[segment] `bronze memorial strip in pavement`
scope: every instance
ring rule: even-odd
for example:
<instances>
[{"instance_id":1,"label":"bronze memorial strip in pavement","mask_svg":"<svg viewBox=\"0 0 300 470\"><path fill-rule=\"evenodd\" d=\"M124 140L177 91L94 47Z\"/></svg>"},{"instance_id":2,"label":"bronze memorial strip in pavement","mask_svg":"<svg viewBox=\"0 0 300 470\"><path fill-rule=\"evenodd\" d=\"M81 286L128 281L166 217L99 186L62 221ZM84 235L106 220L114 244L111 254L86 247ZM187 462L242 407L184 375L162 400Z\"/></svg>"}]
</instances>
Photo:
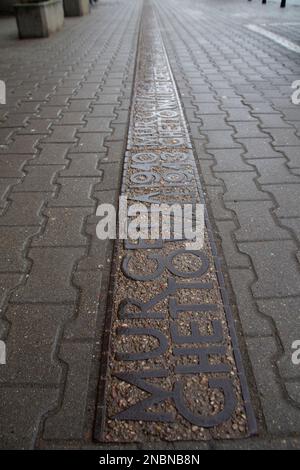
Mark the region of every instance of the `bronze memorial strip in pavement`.
<instances>
[{"instance_id":1,"label":"bronze memorial strip in pavement","mask_svg":"<svg viewBox=\"0 0 300 470\"><path fill-rule=\"evenodd\" d=\"M232 316L221 270L206 211L206 224L203 250L187 250L185 240L117 240L112 277L113 286L104 330L95 434L97 440L108 442L203 440L215 438L240 438L256 433L256 425L239 350ZM148 7L142 21L136 76L121 194L128 198L128 206L142 202L147 208L151 203L186 204L204 203L194 157L184 117L154 11Z\"/></svg>"}]
</instances>

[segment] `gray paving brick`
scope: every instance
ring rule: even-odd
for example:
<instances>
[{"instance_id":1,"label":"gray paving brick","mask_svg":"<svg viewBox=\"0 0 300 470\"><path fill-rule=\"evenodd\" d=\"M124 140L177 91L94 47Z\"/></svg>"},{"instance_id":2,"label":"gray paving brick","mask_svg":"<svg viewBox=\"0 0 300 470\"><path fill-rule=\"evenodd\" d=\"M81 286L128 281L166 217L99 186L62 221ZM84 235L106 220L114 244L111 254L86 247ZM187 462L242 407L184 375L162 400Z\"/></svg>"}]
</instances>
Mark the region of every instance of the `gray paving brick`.
<instances>
[{"instance_id":1,"label":"gray paving brick","mask_svg":"<svg viewBox=\"0 0 300 470\"><path fill-rule=\"evenodd\" d=\"M37 227L16 227L2 226L0 229L0 241L1 239L0 248L0 271L5 272L21 272L26 269L27 261L26 257L23 251L25 248L29 240L37 231Z\"/></svg>"},{"instance_id":2,"label":"gray paving brick","mask_svg":"<svg viewBox=\"0 0 300 470\"><path fill-rule=\"evenodd\" d=\"M100 305L99 304L99 300L104 299L105 295L102 285L102 268L98 268L97 271L78 271L74 274L73 281L76 286L80 289L80 294L77 308L73 319L66 326L64 332L64 338L72 340L73 339L93 339L97 333L97 325ZM85 261L83 259L79 266L89 268L89 260Z\"/></svg>"},{"instance_id":3,"label":"gray paving brick","mask_svg":"<svg viewBox=\"0 0 300 470\"><path fill-rule=\"evenodd\" d=\"M84 124L84 122L83 120L85 115L86 114L81 111L74 112L76 111L72 112L64 112L59 122L60 125L80 125L80 126Z\"/></svg>"},{"instance_id":4,"label":"gray paving brick","mask_svg":"<svg viewBox=\"0 0 300 470\"><path fill-rule=\"evenodd\" d=\"M43 205L47 202L48 198L46 195L40 192L11 193L9 197L9 202L4 213L0 218L0 225L12 225L21 226L38 225L42 223L43 218L40 212Z\"/></svg>"},{"instance_id":5,"label":"gray paving brick","mask_svg":"<svg viewBox=\"0 0 300 470\"><path fill-rule=\"evenodd\" d=\"M116 162L112 163L108 162L109 163L101 163L98 168L103 172L102 181L94 187L95 191L101 191L114 189L118 190L120 188L121 172L122 167L121 166L121 162Z\"/></svg>"},{"instance_id":6,"label":"gray paving brick","mask_svg":"<svg viewBox=\"0 0 300 470\"><path fill-rule=\"evenodd\" d=\"M111 133L112 129L109 125L109 121L107 117L91 117L87 116L85 119L86 122L84 126L82 127L81 132L100 132Z\"/></svg>"},{"instance_id":7,"label":"gray paving brick","mask_svg":"<svg viewBox=\"0 0 300 470\"><path fill-rule=\"evenodd\" d=\"M98 84L84 84L80 89L73 94L73 99L93 99L95 96L98 90L99 86Z\"/></svg>"},{"instance_id":8,"label":"gray paving brick","mask_svg":"<svg viewBox=\"0 0 300 470\"><path fill-rule=\"evenodd\" d=\"M57 126L52 126L53 131L51 135L45 139L42 140L48 142L53 142L57 143L62 142L69 142L71 143L76 141L75 135L78 128L74 126L70 126L61 125Z\"/></svg>"},{"instance_id":9,"label":"gray paving brick","mask_svg":"<svg viewBox=\"0 0 300 470\"><path fill-rule=\"evenodd\" d=\"M38 119L30 119L27 125L23 128L18 131L18 135L45 135L50 134L51 131L50 128L52 121L48 119L42 119L36 118Z\"/></svg>"},{"instance_id":10,"label":"gray paving brick","mask_svg":"<svg viewBox=\"0 0 300 470\"><path fill-rule=\"evenodd\" d=\"M14 388L9 387L0 389L2 398L0 404L1 423L0 438L1 448L10 450L13 449L33 449L39 426L42 416L55 406L59 393L57 389L40 389L16 387Z\"/></svg>"},{"instance_id":11,"label":"gray paving brick","mask_svg":"<svg viewBox=\"0 0 300 470\"><path fill-rule=\"evenodd\" d=\"M237 202L227 202L225 206L232 210L236 213L240 228L235 231L235 237L238 242L245 241L255 241L288 239L291 238L289 232L279 227L271 213L271 209L274 209L274 204L270 201L241 201Z\"/></svg>"},{"instance_id":12,"label":"gray paving brick","mask_svg":"<svg viewBox=\"0 0 300 470\"><path fill-rule=\"evenodd\" d=\"M282 153L274 149L271 145L271 139L267 138L244 138L240 140L246 150L245 159L274 158L279 157L277 158L282 158Z\"/></svg>"},{"instance_id":13,"label":"gray paving brick","mask_svg":"<svg viewBox=\"0 0 300 470\"><path fill-rule=\"evenodd\" d=\"M78 133L77 136L79 139L78 143L72 148L71 152L90 153L94 153L105 152L106 150L104 146L104 139L107 134L107 136L110 134L101 133L103 134L93 133L89 133Z\"/></svg>"},{"instance_id":14,"label":"gray paving brick","mask_svg":"<svg viewBox=\"0 0 300 470\"><path fill-rule=\"evenodd\" d=\"M63 343L59 352L59 356L68 366L68 372L65 385L63 401L59 411L46 419L44 430L44 439L82 439L84 436L84 425L89 379L90 364L92 357L92 345L88 344L73 343Z\"/></svg>"},{"instance_id":15,"label":"gray paving brick","mask_svg":"<svg viewBox=\"0 0 300 470\"><path fill-rule=\"evenodd\" d=\"M204 189L207 195L207 201L210 205L213 213L214 218L217 220L232 220L233 216L231 212L224 207L224 203L223 202L222 197L224 193L224 189L222 187L218 186L208 186Z\"/></svg>"},{"instance_id":16,"label":"gray paving brick","mask_svg":"<svg viewBox=\"0 0 300 470\"><path fill-rule=\"evenodd\" d=\"M30 192L34 191L47 192L53 192L55 189L54 177L55 179L56 174L62 167L61 165L57 165L43 166L42 165L36 166L28 166L24 167L26 174L26 178L18 185L14 186L13 191L16 192L24 192L28 191Z\"/></svg>"},{"instance_id":17,"label":"gray paving brick","mask_svg":"<svg viewBox=\"0 0 300 470\"><path fill-rule=\"evenodd\" d=\"M63 208L58 207L56 208L50 208L42 212L47 218L46 225L44 231L35 237L32 241L32 246L81 246L87 244L87 239L82 232L82 228L84 223L85 218L93 212L92 208L85 207L77 208L72 207Z\"/></svg>"},{"instance_id":18,"label":"gray paving brick","mask_svg":"<svg viewBox=\"0 0 300 470\"><path fill-rule=\"evenodd\" d=\"M281 218L280 221L284 226L291 230L293 235L298 241L300 244L300 218Z\"/></svg>"},{"instance_id":19,"label":"gray paving brick","mask_svg":"<svg viewBox=\"0 0 300 470\"><path fill-rule=\"evenodd\" d=\"M32 262L31 270L24 286L19 287L14 293L12 297L12 301L25 303L30 302L36 303L49 302L53 303L74 302L77 297L77 291L71 282L71 278L74 265L84 253L84 248L62 248L52 247L50 248L31 248L28 253L28 257Z\"/></svg>"},{"instance_id":20,"label":"gray paving brick","mask_svg":"<svg viewBox=\"0 0 300 470\"><path fill-rule=\"evenodd\" d=\"M222 149L227 148L240 148L240 144L235 141L233 137L233 131L205 131L205 135L206 135L208 139L208 143L206 144L206 148L209 149L213 149L218 148Z\"/></svg>"},{"instance_id":21,"label":"gray paving brick","mask_svg":"<svg viewBox=\"0 0 300 470\"><path fill-rule=\"evenodd\" d=\"M107 137L106 140L107 141L120 141L124 142L127 136L127 124L113 124L111 126L113 130L112 134Z\"/></svg>"},{"instance_id":22,"label":"gray paving brick","mask_svg":"<svg viewBox=\"0 0 300 470\"><path fill-rule=\"evenodd\" d=\"M40 108L36 114L36 117L43 119L54 119L58 117L61 113L63 109L63 107L61 106L47 106L47 104L43 104Z\"/></svg>"},{"instance_id":23,"label":"gray paving brick","mask_svg":"<svg viewBox=\"0 0 300 470\"><path fill-rule=\"evenodd\" d=\"M285 147L290 146L299 146L300 144L300 137L298 137L295 133L294 129L287 129L283 128L285 129L272 129L271 133L274 140L273 141L273 145L277 147L281 147L281 146ZM268 132L268 129L265 129L266 132Z\"/></svg>"},{"instance_id":24,"label":"gray paving brick","mask_svg":"<svg viewBox=\"0 0 300 470\"><path fill-rule=\"evenodd\" d=\"M0 172L1 178L19 178L23 176L22 168L25 163L32 158L32 155L22 155L18 154L14 155L13 154L5 155L0 155Z\"/></svg>"},{"instance_id":25,"label":"gray paving brick","mask_svg":"<svg viewBox=\"0 0 300 470\"><path fill-rule=\"evenodd\" d=\"M59 175L63 177L96 176L101 176L101 171L96 168L100 160L102 160L105 156L105 154L94 154L90 153L86 154L77 154L68 154L68 159L70 162L69 166L61 171Z\"/></svg>"},{"instance_id":26,"label":"gray paving brick","mask_svg":"<svg viewBox=\"0 0 300 470\"><path fill-rule=\"evenodd\" d=\"M229 269L229 274L235 295L236 302L238 307L239 317L241 322L244 335L249 336L260 336L271 335L273 331L271 323L258 309L252 295L251 287L255 280L255 273L250 269L233 269Z\"/></svg>"},{"instance_id":27,"label":"gray paving brick","mask_svg":"<svg viewBox=\"0 0 300 470\"><path fill-rule=\"evenodd\" d=\"M95 102L95 106L100 104L107 105L112 105L110 104L116 105L120 103L119 100L118 95L114 94L100 93L102 92L100 92L97 97L96 101Z\"/></svg>"},{"instance_id":28,"label":"gray paving brick","mask_svg":"<svg viewBox=\"0 0 300 470\"><path fill-rule=\"evenodd\" d=\"M268 185L267 190L271 192L274 196L279 206L275 212L278 217L300 217L300 208L299 204L300 192L300 186L297 184L279 184L277 185Z\"/></svg>"},{"instance_id":29,"label":"gray paving brick","mask_svg":"<svg viewBox=\"0 0 300 470\"><path fill-rule=\"evenodd\" d=\"M39 140L38 136L28 135L15 135L13 141L10 145L5 148L0 148L0 155L1 153L12 154L34 154L36 151L36 145L38 144L38 140Z\"/></svg>"},{"instance_id":30,"label":"gray paving brick","mask_svg":"<svg viewBox=\"0 0 300 470\"><path fill-rule=\"evenodd\" d=\"M293 241L288 240L284 241L279 241L257 242L249 243L245 242L239 244L241 251L247 253L251 258L258 277L257 281L252 287L254 296L259 298L264 297L280 297L300 294L300 277L299 266L295 256L297 247Z\"/></svg>"},{"instance_id":31,"label":"gray paving brick","mask_svg":"<svg viewBox=\"0 0 300 470\"><path fill-rule=\"evenodd\" d=\"M258 179L259 183L263 185L264 184L289 183L300 183L300 178L292 174L286 166L287 160L283 158L278 158L274 159L259 159L253 160L249 159L248 162L255 165L260 175Z\"/></svg>"},{"instance_id":32,"label":"gray paving brick","mask_svg":"<svg viewBox=\"0 0 300 470\"><path fill-rule=\"evenodd\" d=\"M79 100L75 100L71 98L68 104L68 112L88 112L91 104L91 100L89 99L84 99L86 100L81 99Z\"/></svg>"},{"instance_id":33,"label":"gray paving brick","mask_svg":"<svg viewBox=\"0 0 300 470\"><path fill-rule=\"evenodd\" d=\"M7 299L12 289L16 287L21 281L22 280L22 276L18 274L10 273L0 273L0 307L2 307ZM4 321L0 319L0 336L2 340L2 336L4 328Z\"/></svg>"},{"instance_id":34,"label":"gray paving brick","mask_svg":"<svg viewBox=\"0 0 300 470\"><path fill-rule=\"evenodd\" d=\"M59 384L61 377L62 367L56 357L57 339L64 323L72 315L73 307L67 306L20 304L22 305L10 305L6 311L6 316L10 323L9 335L6 341L7 353L7 359L6 364L1 369L1 373L0 384L5 382L21 384Z\"/></svg>"},{"instance_id":35,"label":"gray paving brick","mask_svg":"<svg viewBox=\"0 0 300 470\"><path fill-rule=\"evenodd\" d=\"M217 172L225 172L227 171L232 172L249 171L253 171L253 168L246 163L243 159L243 149L214 149L209 152L215 157L216 165L212 168L218 177Z\"/></svg>"},{"instance_id":36,"label":"gray paving brick","mask_svg":"<svg viewBox=\"0 0 300 470\"><path fill-rule=\"evenodd\" d=\"M254 180L258 175L254 172L237 172L231 173L227 172L223 173L219 172L218 175L224 182L226 187L226 191L224 195L224 201L266 200L269 199L269 196L258 189L256 185Z\"/></svg>"},{"instance_id":37,"label":"gray paving brick","mask_svg":"<svg viewBox=\"0 0 300 470\"><path fill-rule=\"evenodd\" d=\"M284 398L285 393L284 386L278 379L275 366L272 358L277 354L278 350L275 340L272 337L266 338L248 338L247 343L250 356L260 399L263 405L264 415L268 431L277 434L289 433L293 434L300 431L300 410L294 406ZM273 398L271 401L270 396Z\"/></svg>"},{"instance_id":38,"label":"gray paving brick","mask_svg":"<svg viewBox=\"0 0 300 470\"><path fill-rule=\"evenodd\" d=\"M227 120L229 122L236 122L234 121L241 122L254 121L255 117L250 114L250 109L247 107L243 108L238 108L228 109L227 112L228 115Z\"/></svg>"},{"instance_id":39,"label":"gray paving brick","mask_svg":"<svg viewBox=\"0 0 300 470\"><path fill-rule=\"evenodd\" d=\"M45 143L41 144L40 143L41 151L39 154L34 160L29 162L29 164L38 165L58 165L60 164L65 165L69 162L65 158L69 148L70 144L64 143Z\"/></svg>"},{"instance_id":40,"label":"gray paving brick","mask_svg":"<svg viewBox=\"0 0 300 470\"><path fill-rule=\"evenodd\" d=\"M258 124L257 120L256 122L235 122L233 125L236 131L235 137L239 140L239 139L248 138L252 139L253 138L263 138L267 136L267 135L264 130L260 129L258 125Z\"/></svg>"},{"instance_id":41,"label":"gray paving brick","mask_svg":"<svg viewBox=\"0 0 300 470\"><path fill-rule=\"evenodd\" d=\"M230 268L241 267L249 267L249 258L245 255L239 252L237 249L233 234L236 229L235 223L231 221L217 221L218 235L221 237L222 247L223 248L227 266Z\"/></svg>"},{"instance_id":42,"label":"gray paving brick","mask_svg":"<svg viewBox=\"0 0 300 470\"><path fill-rule=\"evenodd\" d=\"M59 186L59 192L57 198L56 198L49 202L49 206L53 206L70 207L79 206L83 207L88 206L94 206L95 202L91 196L91 193L94 185L101 180L101 178L89 177L74 177L62 178L60 177L56 179Z\"/></svg>"},{"instance_id":43,"label":"gray paving brick","mask_svg":"<svg viewBox=\"0 0 300 470\"><path fill-rule=\"evenodd\" d=\"M0 208L4 208L7 204L7 198L11 188L19 181L17 178L0 178Z\"/></svg>"},{"instance_id":44,"label":"gray paving brick","mask_svg":"<svg viewBox=\"0 0 300 470\"><path fill-rule=\"evenodd\" d=\"M292 347L293 342L300 339L300 328L298 315L300 307L300 297L296 297L292 298L276 299L258 301L258 305L261 312L273 319L281 342L282 348L282 353L278 359L277 362L281 378L286 379L294 379L299 378L299 366L292 363L292 354L294 351Z\"/></svg>"},{"instance_id":45,"label":"gray paving brick","mask_svg":"<svg viewBox=\"0 0 300 470\"><path fill-rule=\"evenodd\" d=\"M287 128L291 127L291 125L284 121L278 112L278 114L273 113L275 114L259 114L259 119L261 123L261 127L264 128L270 128L268 129L275 128Z\"/></svg>"},{"instance_id":46,"label":"gray paving brick","mask_svg":"<svg viewBox=\"0 0 300 470\"><path fill-rule=\"evenodd\" d=\"M92 109L92 110L90 114L90 117L115 117L114 108L115 110L115 104L94 104L93 102Z\"/></svg>"},{"instance_id":47,"label":"gray paving brick","mask_svg":"<svg viewBox=\"0 0 300 470\"><path fill-rule=\"evenodd\" d=\"M287 166L290 168L300 168L300 146L298 147L286 147L283 149L280 150L283 151L285 156L288 158Z\"/></svg>"}]
</instances>

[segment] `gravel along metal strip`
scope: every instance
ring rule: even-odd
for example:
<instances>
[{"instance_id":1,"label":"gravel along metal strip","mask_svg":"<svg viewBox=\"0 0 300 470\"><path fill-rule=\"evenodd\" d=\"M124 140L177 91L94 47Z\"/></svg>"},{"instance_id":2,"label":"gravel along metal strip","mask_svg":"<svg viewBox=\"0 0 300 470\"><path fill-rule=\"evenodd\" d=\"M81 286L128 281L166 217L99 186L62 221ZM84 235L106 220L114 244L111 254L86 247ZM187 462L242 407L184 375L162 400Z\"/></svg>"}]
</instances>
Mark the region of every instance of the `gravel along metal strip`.
<instances>
[{"instance_id":1,"label":"gravel along metal strip","mask_svg":"<svg viewBox=\"0 0 300 470\"><path fill-rule=\"evenodd\" d=\"M205 243L201 251L188 251L183 240L128 240L116 242L111 294L104 332L95 433L96 440L107 442L202 440L217 438L241 438L256 433L256 425L239 350L231 312L216 250L206 213ZM204 202L194 157L184 117L155 14L151 7L145 7L142 21L132 109L121 193L128 198L128 205L136 203L185 203Z\"/></svg>"}]
</instances>

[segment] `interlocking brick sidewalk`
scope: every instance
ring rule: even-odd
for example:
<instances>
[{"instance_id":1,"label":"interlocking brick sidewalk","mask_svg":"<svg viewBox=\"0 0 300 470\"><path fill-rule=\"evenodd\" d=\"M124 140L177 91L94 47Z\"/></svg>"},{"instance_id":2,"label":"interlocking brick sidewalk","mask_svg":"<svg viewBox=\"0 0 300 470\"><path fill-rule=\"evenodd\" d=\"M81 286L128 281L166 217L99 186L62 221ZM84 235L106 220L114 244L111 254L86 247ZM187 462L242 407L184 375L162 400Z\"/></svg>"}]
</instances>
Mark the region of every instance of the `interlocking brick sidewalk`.
<instances>
[{"instance_id":1,"label":"interlocking brick sidewalk","mask_svg":"<svg viewBox=\"0 0 300 470\"><path fill-rule=\"evenodd\" d=\"M1 241L0 262L1 306L2 310L1 337L6 338L8 355L6 366L1 366L0 376L1 398L1 448L25 448L39 446L41 437L44 442L83 441L91 439L99 365L99 345L110 271L111 245L97 240L95 232L95 211L98 203L114 201L118 194L120 171L127 128L141 8L137 1L107 2L94 9L90 17L67 19L63 31L49 39L19 41L16 37L15 19L1 19L1 55L0 78L8 84L8 106L2 106L0 161L1 210L0 233Z\"/></svg>"},{"instance_id":2,"label":"interlocking brick sidewalk","mask_svg":"<svg viewBox=\"0 0 300 470\"><path fill-rule=\"evenodd\" d=\"M244 341L244 359L249 358L249 369L253 374L252 398L257 405L257 415L260 419L260 437L236 446L245 448L255 446L300 446L300 368L292 363L292 342L300 338L300 279L299 262L300 226L300 107L291 103L292 82L300 78L300 55L290 51L268 39L247 29L249 23L263 24L268 30L273 31L292 41L299 41L300 7L289 7L284 13L276 2L268 3L267 8L256 2L249 3L236 0L224 3L217 0L207 2L203 0L182 2L169 0L163 3L156 0L157 6L172 68L176 78L200 164L200 171L207 193L207 198L224 255L224 262L232 288L232 303L236 304ZM231 442L217 446L235 447Z\"/></svg>"},{"instance_id":3,"label":"interlocking brick sidewalk","mask_svg":"<svg viewBox=\"0 0 300 470\"><path fill-rule=\"evenodd\" d=\"M67 20L62 31L49 39L20 41L16 39L15 19L0 19L0 78L8 84L8 105L0 107L0 303L1 312L0 335L7 343L7 365L0 365L0 448L100 448L92 439L98 378L102 328L105 312L112 252L112 244L99 241L95 233L95 211L98 203L116 201L127 130L142 5L142 0L102 1L89 17ZM300 7L289 7L283 12L274 1L265 7L258 2L209 0L153 0L191 134L215 231L218 237L245 365L259 424L259 435L248 440L223 442L158 444L158 448L182 449L300 447L300 369L291 362L291 343L300 338L300 274L299 270L300 220L300 108L290 102L291 83L300 78L300 56L246 28L249 23L264 24L293 42L298 40L294 22L300 23Z\"/></svg>"}]
</instances>

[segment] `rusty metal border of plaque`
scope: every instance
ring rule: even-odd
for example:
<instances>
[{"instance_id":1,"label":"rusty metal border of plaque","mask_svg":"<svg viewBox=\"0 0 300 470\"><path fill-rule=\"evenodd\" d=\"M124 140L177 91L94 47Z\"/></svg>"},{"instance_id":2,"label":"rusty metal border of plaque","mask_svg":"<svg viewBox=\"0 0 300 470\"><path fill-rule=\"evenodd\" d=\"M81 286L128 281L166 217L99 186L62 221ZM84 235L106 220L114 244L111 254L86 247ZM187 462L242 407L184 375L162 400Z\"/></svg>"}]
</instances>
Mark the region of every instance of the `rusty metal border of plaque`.
<instances>
[{"instance_id":1,"label":"rusty metal border of plaque","mask_svg":"<svg viewBox=\"0 0 300 470\"><path fill-rule=\"evenodd\" d=\"M107 410L107 380L110 368L110 358L112 335L116 281L117 272L120 267L121 263L117 257L119 241L115 241L114 255L111 272L111 280L108 295L107 309L104 323L101 350L100 365L100 375L98 385L98 392L94 433L95 440L107 443L131 442L129 440L106 440L105 435L105 425ZM247 432L237 438L245 437L256 434L257 430L255 415L253 410L235 329L233 317L217 250L205 205L205 224L212 258L226 320L242 398L247 422ZM152 174L148 167L143 173L144 185L140 184L137 178L130 177L128 166L130 155L144 152L151 153L156 151L173 152L181 149L182 145L174 145L171 149L166 146L134 145L135 137L132 126L135 119L135 108L134 104L137 97L137 90L142 51L143 22L148 20L142 20L141 29L139 35L137 61L135 74L133 104L131 112L126 155L125 153L121 194L127 194L127 180L131 179L131 188L146 188L148 183L153 189L161 187L158 180L155 186L152 181L147 180ZM169 74L178 109L180 121L184 135L184 147L188 160L188 164L194 174L193 180L200 202L204 203L205 199L203 193L185 119L172 72L155 15L152 9L152 13L164 58ZM134 373L127 372L114 375L126 381L132 385L139 386L139 381L144 383L140 390L147 391L150 395L149 403L152 398L151 390L155 389L154 385L144 380L148 373L134 379ZM119 335L126 334L126 329L136 336L143 333L138 328L119 328ZM180 390L175 387L171 394L165 393L175 401L180 401ZM124 419L130 420L130 408L134 408L135 404L130 406L118 414L126 417ZM123 258L123 274L128 268L128 262ZM168 278L168 289L172 291L172 284L177 282ZM119 353L118 357L126 362L126 353ZM131 249L130 242L125 241L124 246L127 251ZM174 193L170 179L167 189L171 189L170 194ZM166 257L170 267L171 263L170 255ZM174 182L174 189L178 187L178 182ZM135 354L136 361L140 355ZM147 412L145 412L145 419L147 422ZM157 436L156 442L162 440ZM151 335L150 327L147 332ZM159 254L155 258L159 261ZM147 400L143 399L138 404ZM160 318L155 316L149 318ZM124 299L125 304L128 299ZM151 377L151 372L147 375ZM175 251L171 258L173 259Z\"/></svg>"}]
</instances>

